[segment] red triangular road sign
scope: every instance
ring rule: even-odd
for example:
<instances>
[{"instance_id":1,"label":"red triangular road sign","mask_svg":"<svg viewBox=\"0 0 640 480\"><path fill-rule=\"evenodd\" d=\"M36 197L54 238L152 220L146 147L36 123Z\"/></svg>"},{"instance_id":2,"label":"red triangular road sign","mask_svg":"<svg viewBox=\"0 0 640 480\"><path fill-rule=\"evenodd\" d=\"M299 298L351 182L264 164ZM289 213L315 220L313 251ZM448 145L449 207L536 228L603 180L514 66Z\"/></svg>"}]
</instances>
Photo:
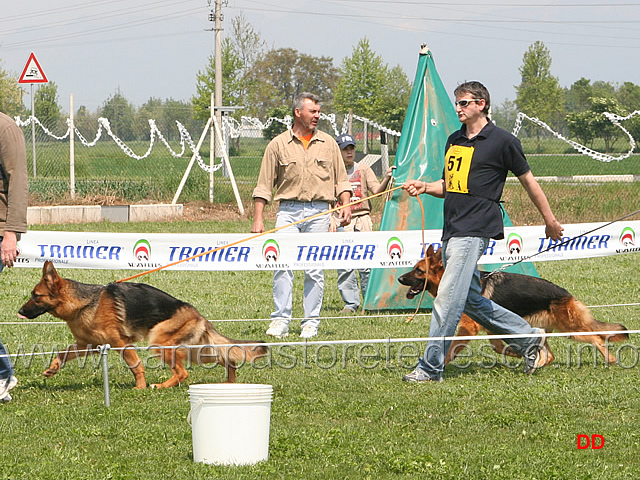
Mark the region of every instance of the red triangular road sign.
<instances>
[{"instance_id":1,"label":"red triangular road sign","mask_svg":"<svg viewBox=\"0 0 640 480\"><path fill-rule=\"evenodd\" d=\"M18 81L20 83L47 83L48 80L43 70L37 60L34 53L32 52L29 57L22 73Z\"/></svg>"}]
</instances>

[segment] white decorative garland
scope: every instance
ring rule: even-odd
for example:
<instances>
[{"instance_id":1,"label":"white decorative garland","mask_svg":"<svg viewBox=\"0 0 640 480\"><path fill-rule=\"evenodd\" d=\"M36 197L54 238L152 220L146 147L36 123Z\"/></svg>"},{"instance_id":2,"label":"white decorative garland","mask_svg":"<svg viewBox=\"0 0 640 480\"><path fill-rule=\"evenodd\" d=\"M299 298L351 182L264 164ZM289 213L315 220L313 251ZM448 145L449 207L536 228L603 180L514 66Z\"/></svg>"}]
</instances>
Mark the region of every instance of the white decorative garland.
<instances>
[{"instance_id":1,"label":"white decorative garland","mask_svg":"<svg viewBox=\"0 0 640 480\"><path fill-rule=\"evenodd\" d=\"M631 118L636 115L640 115L640 111L636 111L625 117L607 112L603 113L610 122L621 129L629 138L630 147L627 153L615 156L595 151L574 141L568 139L559 133L550 128L547 124L535 117L531 117L521 112L518 113L515 125L512 134L517 136L521 128L523 119L526 119L548 131L557 138L569 144L576 150L582 154L587 155L596 160L603 162L619 161L628 158L632 153L637 145L632 135L619 123Z\"/></svg>"},{"instance_id":2,"label":"white decorative garland","mask_svg":"<svg viewBox=\"0 0 640 480\"><path fill-rule=\"evenodd\" d=\"M213 166L206 165L200 155L196 150L196 145L186 128L180 122L176 121L177 128L180 133L180 141L181 149L179 153L174 151L158 128L154 119L149 119L150 133L150 142L148 150L142 155L138 155L122 140L112 131L109 120L101 116L98 120L98 128L94 140L88 141L75 126L73 131L85 147L94 147L102 135L103 129L128 157L140 160L148 157L151 153L154 146L156 135L169 151L174 158L181 158L185 153L187 145L195 156L201 169L207 172L214 172L223 167L222 162ZM257 118L242 116L240 122L231 117L224 116L222 120L225 128L231 138L238 138L244 128L256 128L263 130L267 128L275 121L279 122L291 129L292 119L291 115L287 115L282 119L271 117L263 123ZM33 123L38 125L46 135L58 140L64 140L69 137L71 129L71 119L67 119L67 131L61 136L56 135L48 129L34 116L30 116L24 121L19 116L14 118L19 127L25 127ZM377 128L390 134L400 136L400 133L386 128L365 118L353 115L353 118L370 124ZM340 134L337 127L335 114L325 114L321 113L320 118L329 122L336 136ZM346 132L348 115L346 115L342 133Z\"/></svg>"}]
</instances>

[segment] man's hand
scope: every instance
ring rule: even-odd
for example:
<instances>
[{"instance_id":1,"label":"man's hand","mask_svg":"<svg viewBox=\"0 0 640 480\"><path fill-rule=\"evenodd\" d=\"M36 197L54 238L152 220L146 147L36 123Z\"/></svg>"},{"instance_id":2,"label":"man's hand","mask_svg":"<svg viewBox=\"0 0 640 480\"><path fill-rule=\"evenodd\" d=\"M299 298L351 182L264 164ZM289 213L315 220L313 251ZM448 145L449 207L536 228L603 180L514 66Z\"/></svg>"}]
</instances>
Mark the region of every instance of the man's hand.
<instances>
[{"instance_id":1,"label":"man's hand","mask_svg":"<svg viewBox=\"0 0 640 480\"><path fill-rule=\"evenodd\" d=\"M341 208L337 211L340 219L340 226L344 226L349 225L351 221L352 213L351 206L345 208ZM351 191L346 191L341 193L339 199L341 205L348 205L351 201Z\"/></svg>"},{"instance_id":2,"label":"man's hand","mask_svg":"<svg viewBox=\"0 0 640 480\"><path fill-rule=\"evenodd\" d=\"M558 221L554 218L551 222L547 223L545 230L546 238L550 238L555 241L558 241L562 239L564 229Z\"/></svg>"},{"instance_id":3,"label":"man's hand","mask_svg":"<svg viewBox=\"0 0 640 480\"><path fill-rule=\"evenodd\" d=\"M263 214L264 208L267 202L266 200L258 197L254 198L254 218L251 233L263 233L264 229Z\"/></svg>"},{"instance_id":4,"label":"man's hand","mask_svg":"<svg viewBox=\"0 0 640 480\"><path fill-rule=\"evenodd\" d=\"M17 237L15 232L9 231L5 231L3 235L2 241L0 245L0 260L5 267L13 267L18 255L17 248Z\"/></svg>"},{"instance_id":5,"label":"man's hand","mask_svg":"<svg viewBox=\"0 0 640 480\"><path fill-rule=\"evenodd\" d=\"M409 180L402 185L403 189L412 196L416 196L425 193L426 189L426 182L419 180Z\"/></svg>"}]
</instances>

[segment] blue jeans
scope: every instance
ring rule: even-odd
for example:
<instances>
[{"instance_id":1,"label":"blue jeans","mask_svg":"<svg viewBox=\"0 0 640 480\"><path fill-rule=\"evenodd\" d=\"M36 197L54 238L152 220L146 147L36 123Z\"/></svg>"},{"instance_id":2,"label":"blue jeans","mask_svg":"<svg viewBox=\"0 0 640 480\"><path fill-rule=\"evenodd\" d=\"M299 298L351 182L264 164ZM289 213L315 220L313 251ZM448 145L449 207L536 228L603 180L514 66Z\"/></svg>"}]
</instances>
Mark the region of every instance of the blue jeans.
<instances>
[{"instance_id":1,"label":"blue jeans","mask_svg":"<svg viewBox=\"0 0 640 480\"><path fill-rule=\"evenodd\" d=\"M345 307L355 311L360 307L360 292L362 292L362 297L364 298L366 291L370 271L369 267L365 269L349 270L337 269L337 286L345 305ZM345 227L338 227L337 232L345 232ZM358 274L360 279L360 290L358 287ZM354 228L353 232L358 232L360 231Z\"/></svg>"},{"instance_id":2,"label":"blue jeans","mask_svg":"<svg viewBox=\"0 0 640 480\"><path fill-rule=\"evenodd\" d=\"M0 339L0 379L4 379L9 378L14 374L13 368L9 358L1 355L7 355L7 351L4 346ZM3 269L3 265L0 261L0 273ZM0 245L2 242L2 237L0 237Z\"/></svg>"},{"instance_id":3,"label":"blue jeans","mask_svg":"<svg viewBox=\"0 0 640 480\"><path fill-rule=\"evenodd\" d=\"M348 308L354 311L358 309L360 305L360 291L363 297L365 296L370 269L346 270L338 269L337 285L342 298L345 304L345 308ZM360 279L360 290L358 287L358 274Z\"/></svg>"},{"instance_id":4,"label":"blue jeans","mask_svg":"<svg viewBox=\"0 0 640 480\"><path fill-rule=\"evenodd\" d=\"M429 338L450 337L454 335L462 313L466 313L475 321L495 334L518 334L527 335L537 333L526 321L516 314L500 306L494 302L482 296L482 288L477 263L487 247L489 239L478 237L455 237L443 242L443 262L445 269L436 299L434 300L430 325ZM446 341L442 340L430 340L427 344L423 357L419 359L418 366L434 379L439 379L444 369L445 356L451 343L450 339ZM505 340L514 350L522 354L539 343L537 337L510 338Z\"/></svg>"},{"instance_id":5,"label":"blue jeans","mask_svg":"<svg viewBox=\"0 0 640 480\"><path fill-rule=\"evenodd\" d=\"M345 308L355 311L360 307L360 291L364 299L366 292L370 271L370 267L365 269L349 270L337 269L338 276L337 281L338 289L345 304ZM349 225L343 227L341 226L337 228L337 232L367 232L373 230L373 225L369 213L353 217ZM358 274L360 278L360 289L358 289Z\"/></svg>"},{"instance_id":6,"label":"blue jeans","mask_svg":"<svg viewBox=\"0 0 640 480\"><path fill-rule=\"evenodd\" d=\"M304 323L311 322L317 325L323 300L324 286L324 270L305 270L304 285L303 306L305 319ZM290 270L280 270L274 272L273 283L273 297L275 310L271 314L271 318L281 318L290 319L292 315L292 298L294 273ZM276 219L276 228L281 227L328 210L329 206L328 202L318 201L310 202L288 201L281 201ZM330 218L328 214L284 228L279 232L286 233L310 233L329 232Z\"/></svg>"}]
</instances>

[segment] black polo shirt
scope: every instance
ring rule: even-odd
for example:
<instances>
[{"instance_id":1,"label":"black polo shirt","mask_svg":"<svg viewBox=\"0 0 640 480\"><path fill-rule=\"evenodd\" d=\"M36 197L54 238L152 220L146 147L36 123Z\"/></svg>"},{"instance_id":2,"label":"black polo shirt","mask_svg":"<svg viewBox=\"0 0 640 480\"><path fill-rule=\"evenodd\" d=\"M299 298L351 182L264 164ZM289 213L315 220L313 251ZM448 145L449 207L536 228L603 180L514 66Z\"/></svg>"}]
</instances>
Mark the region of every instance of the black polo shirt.
<instances>
[{"instance_id":1,"label":"black polo shirt","mask_svg":"<svg viewBox=\"0 0 640 480\"><path fill-rule=\"evenodd\" d=\"M500 239L504 238L503 220L499 203L508 172L512 171L515 176L523 175L530 170L519 140L513 135L489 122L476 137L470 139L466 137L466 124L448 138L445 153L445 163L443 175L446 190L444 205L444 216L443 241L453 237L464 237L468 236Z\"/></svg>"}]
</instances>

